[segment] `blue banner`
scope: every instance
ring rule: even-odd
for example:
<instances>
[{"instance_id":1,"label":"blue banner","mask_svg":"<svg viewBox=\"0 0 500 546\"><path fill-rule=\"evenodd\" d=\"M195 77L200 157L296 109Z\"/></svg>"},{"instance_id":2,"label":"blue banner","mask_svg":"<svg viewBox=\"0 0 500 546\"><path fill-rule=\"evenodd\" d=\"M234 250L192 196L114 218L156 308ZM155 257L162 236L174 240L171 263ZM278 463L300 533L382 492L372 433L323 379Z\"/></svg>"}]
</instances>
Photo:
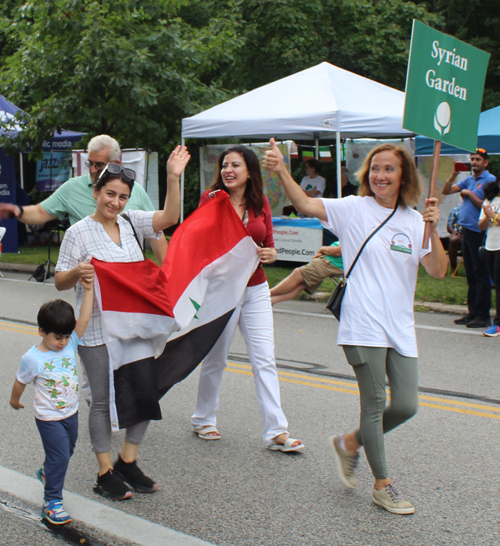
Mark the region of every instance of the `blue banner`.
<instances>
[{"instance_id":1,"label":"blue banner","mask_svg":"<svg viewBox=\"0 0 500 546\"><path fill-rule=\"evenodd\" d=\"M323 229L321 222L315 218L287 218L273 217L272 220L273 226L297 226L305 228L314 229Z\"/></svg>"},{"instance_id":2,"label":"blue banner","mask_svg":"<svg viewBox=\"0 0 500 546\"><path fill-rule=\"evenodd\" d=\"M61 152L44 152L44 156L42 160L37 160L36 189L39 191L54 191L71 177L70 166L71 168L71 153Z\"/></svg>"},{"instance_id":3,"label":"blue banner","mask_svg":"<svg viewBox=\"0 0 500 546\"><path fill-rule=\"evenodd\" d=\"M0 150L0 202L11 203L16 203L15 161L13 156L6 156L2 148ZM2 252L17 253L18 249L17 221L14 217L10 219L5 219L0 221L0 226L5 227L7 231L2 240Z\"/></svg>"}]
</instances>

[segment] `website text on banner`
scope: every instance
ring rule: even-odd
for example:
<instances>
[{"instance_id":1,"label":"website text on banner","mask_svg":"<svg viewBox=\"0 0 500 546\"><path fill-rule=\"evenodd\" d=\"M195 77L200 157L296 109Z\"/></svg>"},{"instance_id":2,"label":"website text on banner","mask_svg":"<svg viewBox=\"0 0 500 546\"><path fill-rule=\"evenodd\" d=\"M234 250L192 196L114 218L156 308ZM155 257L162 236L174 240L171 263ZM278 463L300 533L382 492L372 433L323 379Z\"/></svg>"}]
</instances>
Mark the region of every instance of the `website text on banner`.
<instances>
[{"instance_id":1,"label":"website text on banner","mask_svg":"<svg viewBox=\"0 0 500 546\"><path fill-rule=\"evenodd\" d=\"M299 218L295 219L273 218L273 234L275 246L278 253L277 261L290 261L307 263L311 261L319 248L322 246L323 236L323 229L320 222L314 218Z\"/></svg>"}]
</instances>

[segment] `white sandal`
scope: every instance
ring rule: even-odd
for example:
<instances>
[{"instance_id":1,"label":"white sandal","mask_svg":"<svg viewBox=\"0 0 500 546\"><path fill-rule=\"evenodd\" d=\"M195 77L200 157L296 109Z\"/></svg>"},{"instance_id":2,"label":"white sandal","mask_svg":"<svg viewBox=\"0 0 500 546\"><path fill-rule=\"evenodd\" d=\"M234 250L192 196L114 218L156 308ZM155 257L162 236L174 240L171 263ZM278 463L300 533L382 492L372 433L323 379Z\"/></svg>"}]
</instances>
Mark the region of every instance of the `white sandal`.
<instances>
[{"instance_id":1,"label":"white sandal","mask_svg":"<svg viewBox=\"0 0 500 546\"><path fill-rule=\"evenodd\" d=\"M278 450L284 452L290 452L299 451L305 448L305 445L300 440L288 437L284 444L276 444L276 438L273 438L271 444L267 445L267 448L271 450ZM301 442L295 446L292 445L296 442Z\"/></svg>"},{"instance_id":2,"label":"white sandal","mask_svg":"<svg viewBox=\"0 0 500 546\"><path fill-rule=\"evenodd\" d=\"M193 427L193 433L197 434L201 439L208 440L218 440L222 437L220 433L215 426L210 425L206 425L198 428ZM218 433L218 436L210 434L208 433Z\"/></svg>"}]
</instances>

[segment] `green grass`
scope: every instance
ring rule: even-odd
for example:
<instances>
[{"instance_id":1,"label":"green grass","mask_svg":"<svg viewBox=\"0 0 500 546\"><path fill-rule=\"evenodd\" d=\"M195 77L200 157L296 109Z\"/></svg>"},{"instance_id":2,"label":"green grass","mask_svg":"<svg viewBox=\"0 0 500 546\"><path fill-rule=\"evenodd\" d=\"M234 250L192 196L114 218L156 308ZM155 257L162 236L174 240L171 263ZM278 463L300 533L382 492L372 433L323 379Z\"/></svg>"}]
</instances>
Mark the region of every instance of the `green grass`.
<instances>
[{"instance_id":1,"label":"green grass","mask_svg":"<svg viewBox=\"0 0 500 546\"><path fill-rule=\"evenodd\" d=\"M35 246L31 247L21 247L18 254L8 253L3 253L1 256L0 262L23 264L45 264L48 257L48 247L44 246ZM59 244L51 246L51 260L56 264L59 254ZM156 262L155 254L150 250L146 250L146 256Z\"/></svg>"},{"instance_id":2,"label":"green grass","mask_svg":"<svg viewBox=\"0 0 500 546\"><path fill-rule=\"evenodd\" d=\"M459 276L455 278L448 275L442 280L436 279L428 275L423 267L420 267L416 291L416 300L426 302L437 302L455 305L466 305L467 285L463 267L458 271ZM42 264L47 261L48 249L44 246L37 246L33 247L21 247L19 254L2 253L1 261L9 263L34 264ZM291 265L289 261L286 268L280 265L264 266L271 287L276 285L293 271L294 267L298 267L301 264ZM325 279L318 291L330 293L334 290L334 283L329 279ZM54 245L51 249L51 259L56 264L59 252L59 245ZM156 262L152 251L146 250L147 257ZM303 291L296 299L306 298ZM494 290L492 296L492 303L494 308ZM319 301L327 301L326 297Z\"/></svg>"}]
</instances>

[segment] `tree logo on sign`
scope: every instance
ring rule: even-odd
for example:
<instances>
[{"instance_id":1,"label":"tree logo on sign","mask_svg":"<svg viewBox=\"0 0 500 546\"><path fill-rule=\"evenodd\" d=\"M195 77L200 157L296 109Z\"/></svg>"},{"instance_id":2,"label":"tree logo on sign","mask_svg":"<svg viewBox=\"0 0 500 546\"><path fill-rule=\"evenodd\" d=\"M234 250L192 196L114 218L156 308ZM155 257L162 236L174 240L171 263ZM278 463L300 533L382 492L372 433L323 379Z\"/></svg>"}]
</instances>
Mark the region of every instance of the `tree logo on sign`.
<instances>
[{"instance_id":1,"label":"tree logo on sign","mask_svg":"<svg viewBox=\"0 0 500 546\"><path fill-rule=\"evenodd\" d=\"M445 135L450 131L451 123L451 108L447 101L440 103L434 116L434 128L438 131L440 135Z\"/></svg>"}]
</instances>

